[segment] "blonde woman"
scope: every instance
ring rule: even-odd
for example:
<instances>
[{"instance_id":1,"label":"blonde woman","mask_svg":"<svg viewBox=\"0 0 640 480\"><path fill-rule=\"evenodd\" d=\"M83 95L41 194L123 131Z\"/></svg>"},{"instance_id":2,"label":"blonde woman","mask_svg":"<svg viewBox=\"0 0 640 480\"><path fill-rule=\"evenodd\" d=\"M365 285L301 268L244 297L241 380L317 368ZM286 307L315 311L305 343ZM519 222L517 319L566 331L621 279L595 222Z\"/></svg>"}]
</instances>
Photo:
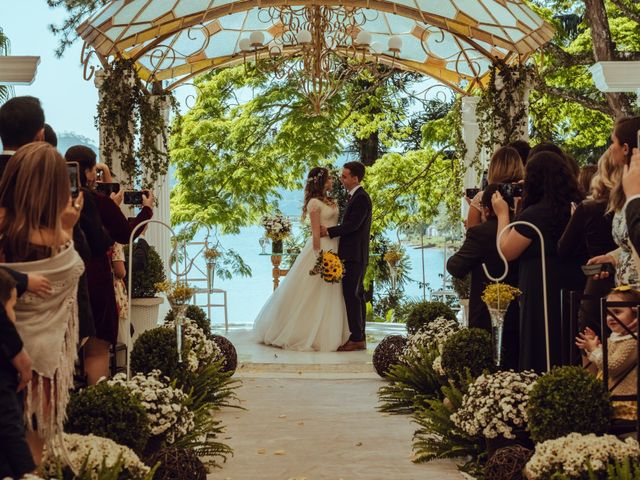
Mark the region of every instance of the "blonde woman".
<instances>
[{"instance_id":1,"label":"blonde woman","mask_svg":"<svg viewBox=\"0 0 640 480\"><path fill-rule=\"evenodd\" d=\"M588 263L592 264L611 263L615 268L615 286L626 285L637 285L640 281L640 275L637 256L630 241L626 222L624 209L626 200L621 180L624 165L629 163L633 148L637 148L637 132L640 128L640 117L622 118L617 122L611 136L612 143L608 151L615 170L612 176L613 186L610 193L607 212L613 212L612 232L614 241L620 247L608 253L591 258Z\"/></svg>"},{"instance_id":2,"label":"blonde woman","mask_svg":"<svg viewBox=\"0 0 640 480\"><path fill-rule=\"evenodd\" d=\"M32 360L33 377L26 390L25 415L28 432L27 437L35 463L41 463L43 445L61 439L64 418L70 390L73 385L73 373L78 341L77 303L76 299L78 280L84 269L83 263L72 244L72 229L79 216L83 201L82 193L76 200L71 197L69 176L64 159L55 148L44 142L37 142L21 147L9 161L0 185L0 256L5 265L26 274L40 274L48 278L52 286L52 294L44 298L25 292L16 305L16 327Z\"/></svg>"},{"instance_id":3,"label":"blonde woman","mask_svg":"<svg viewBox=\"0 0 640 480\"><path fill-rule=\"evenodd\" d=\"M517 150L511 147L506 146L496 150L490 161L487 176L488 184L516 183L522 181L524 176L524 169L522 160ZM482 215L483 208L481 202L483 191L480 191L471 201L465 228L470 228L483 222Z\"/></svg>"}]
</instances>

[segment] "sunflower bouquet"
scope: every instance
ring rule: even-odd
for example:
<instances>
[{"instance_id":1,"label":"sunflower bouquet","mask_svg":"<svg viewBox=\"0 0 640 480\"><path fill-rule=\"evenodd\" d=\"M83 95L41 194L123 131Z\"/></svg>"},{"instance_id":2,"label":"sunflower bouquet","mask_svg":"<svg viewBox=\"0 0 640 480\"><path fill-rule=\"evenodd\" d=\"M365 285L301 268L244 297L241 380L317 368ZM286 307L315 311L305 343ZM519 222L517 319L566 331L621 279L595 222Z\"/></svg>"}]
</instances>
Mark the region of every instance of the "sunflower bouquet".
<instances>
[{"instance_id":1,"label":"sunflower bouquet","mask_svg":"<svg viewBox=\"0 0 640 480\"><path fill-rule=\"evenodd\" d=\"M344 275L344 266L337 254L330 250L326 252L321 250L318 255L316 262L313 268L309 273L311 275L320 275L326 283L339 283Z\"/></svg>"}]
</instances>

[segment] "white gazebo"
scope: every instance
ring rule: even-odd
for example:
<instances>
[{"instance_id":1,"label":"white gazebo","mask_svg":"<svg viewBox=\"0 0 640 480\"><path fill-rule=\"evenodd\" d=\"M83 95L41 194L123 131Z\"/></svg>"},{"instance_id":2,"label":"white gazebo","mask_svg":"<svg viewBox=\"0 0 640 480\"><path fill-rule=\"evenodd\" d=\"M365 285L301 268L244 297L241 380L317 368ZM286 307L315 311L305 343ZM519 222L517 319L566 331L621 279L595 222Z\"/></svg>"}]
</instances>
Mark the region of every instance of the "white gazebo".
<instances>
[{"instance_id":1,"label":"white gazebo","mask_svg":"<svg viewBox=\"0 0 640 480\"><path fill-rule=\"evenodd\" d=\"M140 78L150 85L162 83L169 91L208 71L245 62L253 51L253 59L274 55L294 58L301 52L296 43L313 41L298 32L293 43L287 39L296 28L295 20L282 20L297 16L312 17L312 12L329 11L322 26L329 31L342 30L348 32L337 49L347 50L360 49L368 60L425 75L463 95L463 125L468 163L475 157L476 140L479 133L475 112L478 98L467 95L482 85L496 60L511 64L519 64L553 37L554 29L521 0L364 0L342 1L318 0L153 0L112 0L100 11L77 28L87 51L94 53L104 67L115 58L134 59ZM169 190L165 179L158 187L160 221L169 221ZM158 232L150 238L166 260L169 256L169 238ZM364 19L346 28L339 23L357 10ZM468 172L465 183L476 182L472 172ZM326 34L312 40L328 44ZM289 16L281 14L286 8Z\"/></svg>"}]
</instances>

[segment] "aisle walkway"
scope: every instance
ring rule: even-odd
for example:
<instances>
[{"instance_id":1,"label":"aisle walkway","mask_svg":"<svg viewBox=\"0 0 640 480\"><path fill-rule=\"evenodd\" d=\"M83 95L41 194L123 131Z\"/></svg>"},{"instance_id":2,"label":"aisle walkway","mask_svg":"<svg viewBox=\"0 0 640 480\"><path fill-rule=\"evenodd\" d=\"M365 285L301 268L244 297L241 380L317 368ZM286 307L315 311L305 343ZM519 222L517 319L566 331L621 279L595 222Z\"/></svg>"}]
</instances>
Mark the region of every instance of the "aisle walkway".
<instances>
[{"instance_id":1,"label":"aisle walkway","mask_svg":"<svg viewBox=\"0 0 640 480\"><path fill-rule=\"evenodd\" d=\"M430 480L458 480L462 478L452 462L445 461L416 465L411 462L411 438L415 427L408 417L377 413L377 390L383 383L372 370L370 353L306 354L252 346L245 331L237 331L229 335L240 352L239 357L262 361L244 362L237 374L244 384L238 392L246 411L226 410L218 416L227 427L228 443L236 452L224 467L210 475L208 479L249 480ZM308 361L308 355L315 355L313 364Z\"/></svg>"}]
</instances>

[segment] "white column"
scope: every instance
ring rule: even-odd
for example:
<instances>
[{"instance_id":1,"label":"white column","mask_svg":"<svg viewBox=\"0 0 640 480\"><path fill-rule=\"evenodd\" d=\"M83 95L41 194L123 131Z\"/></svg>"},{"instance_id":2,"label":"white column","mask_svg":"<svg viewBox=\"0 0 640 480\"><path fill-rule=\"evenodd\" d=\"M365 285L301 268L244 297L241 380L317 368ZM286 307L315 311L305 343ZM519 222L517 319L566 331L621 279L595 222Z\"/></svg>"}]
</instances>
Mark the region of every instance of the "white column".
<instances>
[{"instance_id":1,"label":"white column","mask_svg":"<svg viewBox=\"0 0 640 480\"><path fill-rule=\"evenodd\" d=\"M167 278L170 278L171 245L171 232L165 227L155 223L150 223L145 238L156 250L163 262ZM156 198L156 205L154 208L154 220L158 220L170 226L170 175L168 173L159 177L154 186L153 191ZM152 98L152 102L162 102L162 115L168 129L170 109L168 102L161 96L155 94ZM162 151L166 151L161 135L156 140L156 147Z\"/></svg>"},{"instance_id":2,"label":"white column","mask_svg":"<svg viewBox=\"0 0 640 480\"><path fill-rule=\"evenodd\" d=\"M476 109L479 102L480 98L476 96L462 96L462 136L466 149L464 161L465 170L463 178L463 189L470 188L479 187L482 171L481 166L476 166L472 164L477 152L477 142L480 132L476 115ZM468 206L464 198L461 206L463 219L466 219L468 211ZM481 151L480 159L482 167L484 164L484 155Z\"/></svg>"}]
</instances>

